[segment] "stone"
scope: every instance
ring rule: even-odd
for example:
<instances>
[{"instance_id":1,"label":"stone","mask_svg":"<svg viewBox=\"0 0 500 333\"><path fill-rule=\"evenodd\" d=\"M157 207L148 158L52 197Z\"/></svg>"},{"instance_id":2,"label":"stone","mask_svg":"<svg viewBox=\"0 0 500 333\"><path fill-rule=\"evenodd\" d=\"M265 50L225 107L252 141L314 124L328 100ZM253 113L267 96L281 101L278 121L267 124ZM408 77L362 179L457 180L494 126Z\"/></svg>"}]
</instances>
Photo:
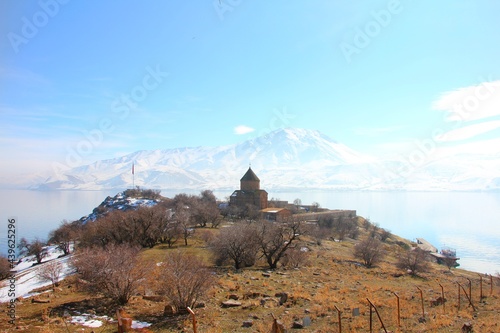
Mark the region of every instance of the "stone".
<instances>
[{"instance_id":1,"label":"stone","mask_svg":"<svg viewBox=\"0 0 500 333\"><path fill-rule=\"evenodd\" d=\"M307 316L303 318L302 323L304 327L307 327L311 325L311 318L308 316Z\"/></svg>"},{"instance_id":2,"label":"stone","mask_svg":"<svg viewBox=\"0 0 500 333\"><path fill-rule=\"evenodd\" d=\"M288 294L284 292L280 292L282 293L276 293L275 296L279 298L279 304L282 305L288 300Z\"/></svg>"},{"instance_id":3,"label":"stone","mask_svg":"<svg viewBox=\"0 0 500 333\"><path fill-rule=\"evenodd\" d=\"M164 308L164 316L171 316L175 315L176 312L175 309L172 305L166 305Z\"/></svg>"},{"instance_id":4,"label":"stone","mask_svg":"<svg viewBox=\"0 0 500 333\"><path fill-rule=\"evenodd\" d=\"M222 302L222 307L226 308L233 307L238 307L242 305L242 303L236 300L230 299L229 300Z\"/></svg>"},{"instance_id":5,"label":"stone","mask_svg":"<svg viewBox=\"0 0 500 333\"><path fill-rule=\"evenodd\" d=\"M243 320L242 327L246 327L246 328L254 326L253 325L253 321L251 320L245 320L244 322Z\"/></svg>"},{"instance_id":6,"label":"stone","mask_svg":"<svg viewBox=\"0 0 500 333\"><path fill-rule=\"evenodd\" d=\"M467 322L462 326L461 331L463 333L472 333L473 331L473 327L472 323L468 322Z\"/></svg>"},{"instance_id":7,"label":"stone","mask_svg":"<svg viewBox=\"0 0 500 333\"><path fill-rule=\"evenodd\" d=\"M262 273L262 276L266 277L270 277L272 275L269 273Z\"/></svg>"},{"instance_id":8,"label":"stone","mask_svg":"<svg viewBox=\"0 0 500 333\"><path fill-rule=\"evenodd\" d=\"M302 324L300 321L294 321L292 325L292 328L295 329L300 329L304 328L303 322Z\"/></svg>"},{"instance_id":9,"label":"stone","mask_svg":"<svg viewBox=\"0 0 500 333\"><path fill-rule=\"evenodd\" d=\"M235 294L230 294L228 298L234 300L238 300L239 298L239 296Z\"/></svg>"}]
</instances>

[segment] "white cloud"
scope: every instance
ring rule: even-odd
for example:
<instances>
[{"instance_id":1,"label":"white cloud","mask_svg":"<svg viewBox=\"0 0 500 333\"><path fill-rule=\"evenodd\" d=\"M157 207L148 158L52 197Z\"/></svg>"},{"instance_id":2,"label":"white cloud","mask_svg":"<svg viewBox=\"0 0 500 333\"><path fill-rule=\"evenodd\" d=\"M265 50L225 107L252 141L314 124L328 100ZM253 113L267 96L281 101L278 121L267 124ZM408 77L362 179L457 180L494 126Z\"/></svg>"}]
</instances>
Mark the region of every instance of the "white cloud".
<instances>
[{"instance_id":1,"label":"white cloud","mask_svg":"<svg viewBox=\"0 0 500 333\"><path fill-rule=\"evenodd\" d=\"M255 131L255 129L245 125L239 125L234 128L234 133L238 135L241 135L250 133L254 131Z\"/></svg>"},{"instance_id":2,"label":"white cloud","mask_svg":"<svg viewBox=\"0 0 500 333\"><path fill-rule=\"evenodd\" d=\"M443 142L447 142L463 140L471 138L489 132L498 128L500 128L500 120L492 121L483 122L455 129L447 132L440 136L438 141Z\"/></svg>"},{"instance_id":3,"label":"white cloud","mask_svg":"<svg viewBox=\"0 0 500 333\"><path fill-rule=\"evenodd\" d=\"M462 88L449 92L444 93L440 98L433 103L432 109L446 112L446 121L453 122L464 122L477 120L500 115L500 81L492 81L490 82L483 82L479 84Z\"/></svg>"}]
</instances>

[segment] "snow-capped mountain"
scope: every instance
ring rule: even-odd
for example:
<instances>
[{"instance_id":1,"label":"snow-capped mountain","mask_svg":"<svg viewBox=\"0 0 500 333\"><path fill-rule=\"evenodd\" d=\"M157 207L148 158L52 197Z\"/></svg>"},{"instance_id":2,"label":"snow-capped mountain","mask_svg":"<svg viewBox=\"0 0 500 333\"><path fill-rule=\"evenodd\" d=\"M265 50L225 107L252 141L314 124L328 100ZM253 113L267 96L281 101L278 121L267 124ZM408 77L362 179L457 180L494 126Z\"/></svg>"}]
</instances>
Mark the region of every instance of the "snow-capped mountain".
<instances>
[{"instance_id":1,"label":"snow-capped mountain","mask_svg":"<svg viewBox=\"0 0 500 333\"><path fill-rule=\"evenodd\" d=\"M466 164L452 158L428 160L424 165L409 165L403 161L380 161L375 158L361 154L317 131L301 129L279 129L268 134L233 145L213 147L180 148L163 150L139 151L117 158L99 161L92 164L78 167L50 177L43 182L36 184L32 189L123 189L132 187L132 164L135 170L135 185L147 188L168 189L233 189L239 186L239 180L250 164L261 180L262 187L269 189L329 189L402 190L483 190L500 189L500 164L496 158L485 164L478 158L465 157Z\"/></svg>"}]
</instances>

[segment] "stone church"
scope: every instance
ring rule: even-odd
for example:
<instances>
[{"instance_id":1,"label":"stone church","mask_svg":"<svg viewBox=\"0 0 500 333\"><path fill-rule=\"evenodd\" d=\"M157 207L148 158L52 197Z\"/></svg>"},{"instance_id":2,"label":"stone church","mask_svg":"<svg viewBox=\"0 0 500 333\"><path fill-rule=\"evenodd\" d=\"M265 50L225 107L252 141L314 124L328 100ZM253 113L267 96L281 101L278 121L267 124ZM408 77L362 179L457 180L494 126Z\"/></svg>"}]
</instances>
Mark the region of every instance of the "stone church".
<instances>
[{"instance_id":1,"label":"stone church","mask_svg":"<svg viewBox=\"0 0 500 333\"><path fill-rule=\"evenodd\" d=\"M244 208L249 204L256 206L260 210L267 208L268 202L268 193L264 190L260 190L260 180L250 167L248 170L240 180L240 190L235 190L230 197L229 205L233 206L232 205Z\"/></svg>"}]
</instances>

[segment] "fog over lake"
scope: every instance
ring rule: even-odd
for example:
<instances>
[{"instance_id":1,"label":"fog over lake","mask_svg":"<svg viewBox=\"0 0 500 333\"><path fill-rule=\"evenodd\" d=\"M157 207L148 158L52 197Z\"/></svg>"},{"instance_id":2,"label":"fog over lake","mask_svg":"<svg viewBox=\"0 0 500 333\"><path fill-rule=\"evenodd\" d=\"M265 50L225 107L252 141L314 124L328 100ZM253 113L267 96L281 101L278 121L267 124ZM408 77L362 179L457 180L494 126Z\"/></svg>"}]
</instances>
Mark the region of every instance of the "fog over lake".
<instances>
[{"instance_id":1,"label":"fog over lake","mask_svg":"<svg viewBox=\"0 0 500 333\"><path fill-rule=\"evenodd\" d=\"M292 201L299 197L304 205L317 202L323 207L333 209L355 209L360 216L368 218L381 227L410 240L421 237L426 239L439 249L445 246L456 249L461 268L489 274L500 272L500 229L498 225L500 218L500 193L492 192L397 192L327 191L305 190L301 192L290 192L267 189L270 198ZM16 233L18 241L21 237L46 239L49 231L56 228L63 219L71 221L88 214L109 195L114 196L118 190L98 191L52 191L0 190L1 214L3 228L0 228L0 251L5 254L7 247L7 219L16 216ZM231 191L213 191L220 200L231 195ZM161 190L163 196L171 197L180 191Z\"/></svg>"}]
</instances>

